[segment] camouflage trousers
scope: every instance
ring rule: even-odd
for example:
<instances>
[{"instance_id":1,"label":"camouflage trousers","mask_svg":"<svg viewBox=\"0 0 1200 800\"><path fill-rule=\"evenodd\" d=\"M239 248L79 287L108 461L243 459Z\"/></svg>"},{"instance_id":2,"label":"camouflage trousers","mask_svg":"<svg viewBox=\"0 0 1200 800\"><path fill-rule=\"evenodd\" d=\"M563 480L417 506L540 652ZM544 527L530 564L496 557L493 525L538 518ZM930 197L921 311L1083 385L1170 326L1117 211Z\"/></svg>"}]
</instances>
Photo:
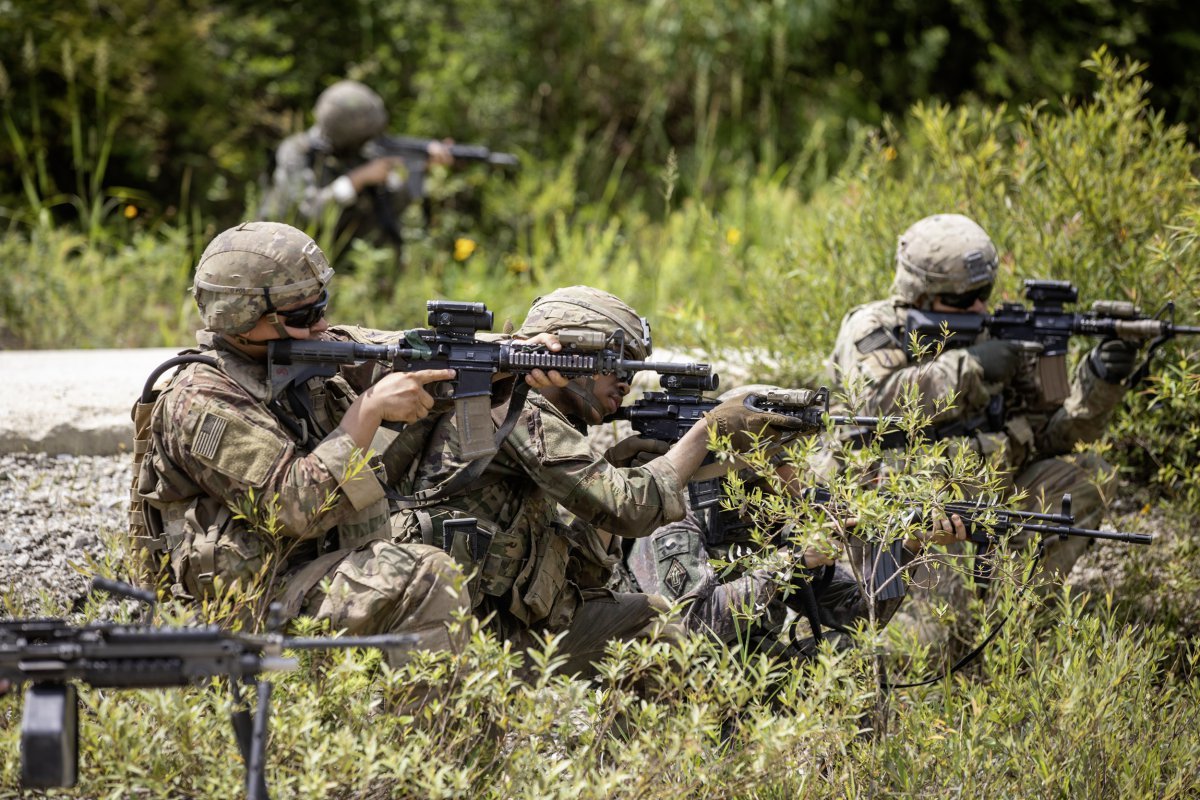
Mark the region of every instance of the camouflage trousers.
<instances>
[{"instance_id":1,"label":"camouflage trousers","mask_svg":"<svg viewBox=\"0 0 1200 800\"><path fill-rule=\"evenodd\" d=\"M975 584L967 577L973 544L949 547L947 556L935 560L936 568L924 565L916 570L910 592L913 601L896 620L898 626L924 644L937 648L947 647L952 659L965 654L976 638L977 630L966 611ZM1012 490L1027 495L1019 505L1022 510L1057 513L1063 494L1071 494L1074 527L1096 529L1101 522L1105 508L1112 500L1117 487L1116 470L1098 456L1083 453L1036 461L1011 479ZM1083 537L1051 538L1041 542L1041 555L1032 576L1033 589L1043 595L1054 592L1069 575L1075 563L1092 546L1092 540ZM1036 545L1038 535L1021 532L1009 541L1010 548L1023 549ZM941 621L935 618L934 607L945 610Z\"/></svg>"},{"instance_id":2,"label":"camouflage trousers","mask_svg":"<svg viewBox=\"0 0 1200 800\"><path fill-rule=\"evenodd\" d=\"M851 571L840 564L828 573L793 577L791 590L786 592L777 577L759 569L722 580L710 562L710 556L729 562L735 555L728 547L708 548L703 526L690 508L684 520L666 525L647 538L635 540L622 572L629 588L656 592L682 605L681 621L687 633L701 633L728 645L740 644L756 652L767 652L781 656L807 658L816 654L817 644L808 616L816 617L825 637L833 640L836 647L849 646L850 638L845 632L869 618L868 605ZM900 598L876 603L876 621L885 625L899 606ZM801 582L811 580L812 604L803 602Z\"/></svg>"},{"instance_id":3,"label":"camouflage trousers","mask_svg":"<svg viewBox=\"0 0 1200 800\"><path fill-rule=\"evenodd\" d=\"M376 539L352 550L342 550L324 555L292 575L284 597L299 595L299 612L329 623L332 630L344 630L349 635L410 634L417 637L416 649L433 650L458 649L464 642L464 634L454 622L455 613L469 611L470 603L461 573L452 559L439 549L419 544L404 544ZM403 663L406 651L387 653L392 663Z\"/></svg>"},{"instance_id":4,"label":"camouflage trousers","mask_svg":"<svg viewBox=\"0 0 1200 800\"><path fill-rule=\"evenodd\" d=\"M616 592L605 589L591 589L582 591L581 600L569 625L560 629L550 628L530 629L505 612L497 611L491 618L491 625L498 635L520 649L540 648L540 635L565 633L558 647L568 658L561 670L563 674L589 678L598 674L594 664L601 659L610 641L678 641L683 635L683 628L670 615L671 604L659 596L637 592Z\"/></svg>"}]
</instances>

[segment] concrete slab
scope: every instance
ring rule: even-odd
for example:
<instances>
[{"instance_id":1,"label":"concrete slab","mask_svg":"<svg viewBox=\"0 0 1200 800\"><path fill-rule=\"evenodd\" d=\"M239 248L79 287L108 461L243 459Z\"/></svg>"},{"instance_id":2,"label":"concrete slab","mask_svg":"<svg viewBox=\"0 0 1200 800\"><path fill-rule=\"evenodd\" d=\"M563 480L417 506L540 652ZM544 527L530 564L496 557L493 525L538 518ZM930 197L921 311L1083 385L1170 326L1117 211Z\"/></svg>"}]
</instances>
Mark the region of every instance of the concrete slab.
<instances>
[{"instance_id":1,"label":"concrete slab","mask_svg":"<svg viewBox=\"0 0 1200 800\"><path fill-rule=\"evenodd\" d=\"M23 351L0 351L0 452L42 452L54 454L109 455L127 451L132 439L131 408L147 377L154 368L178 352L183 347L112 350Z\"/></svg>"}]
</instances>

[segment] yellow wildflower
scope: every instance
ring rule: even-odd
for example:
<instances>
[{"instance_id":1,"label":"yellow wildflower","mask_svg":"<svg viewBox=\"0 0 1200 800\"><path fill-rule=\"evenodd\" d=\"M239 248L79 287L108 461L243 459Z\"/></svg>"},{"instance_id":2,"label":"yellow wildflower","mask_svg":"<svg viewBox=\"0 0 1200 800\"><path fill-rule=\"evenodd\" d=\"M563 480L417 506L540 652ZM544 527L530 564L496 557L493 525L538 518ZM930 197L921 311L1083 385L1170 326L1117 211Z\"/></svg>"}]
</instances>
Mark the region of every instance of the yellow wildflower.
<instances>
[{"instance_id":1,"label":"yellow wildflower","mask_svg":"<svg viewBox=\"0 0 1200 800\"><path fill-rule=\"evenodd\" d=\"M726 241L728 245L735 246L739 243L742 235L739 229L732 227L726 231Z\"/></svg>"},{"instance_id":2,"label":"yellow wildflower","mask_svg":"<svg viewBox=\"0 0 1200 800\"><path fill-rule=\"evenodd\" d=\"M138 209L135 205L131 204L127 204L124 209L123 213L126 219L133 219L139 214Z\"/></svg>"},{"instance_id":3,"label":"yellow wildflower","mask_svg":"<svg viewBox=\"0 0 1200 800\"><path fill-rule=\"evenodd\" d=\"M889 162L893 161L898 157L898 153L895 147L889 145L884 149L883 154L884 159Z\"/></svg>"},{"instance_id":4,"label":"yellow wildflower","mask_svg":"<svg viewBox=\"0 0 1200 800\"><path fill-rule=\"evenodd\" d=\"M456 238L454 245L454 251L453 256L455 260L461 262L466 260L475 252L477 245L475 241L467 238Z\"/></svg>"}]
</instances>

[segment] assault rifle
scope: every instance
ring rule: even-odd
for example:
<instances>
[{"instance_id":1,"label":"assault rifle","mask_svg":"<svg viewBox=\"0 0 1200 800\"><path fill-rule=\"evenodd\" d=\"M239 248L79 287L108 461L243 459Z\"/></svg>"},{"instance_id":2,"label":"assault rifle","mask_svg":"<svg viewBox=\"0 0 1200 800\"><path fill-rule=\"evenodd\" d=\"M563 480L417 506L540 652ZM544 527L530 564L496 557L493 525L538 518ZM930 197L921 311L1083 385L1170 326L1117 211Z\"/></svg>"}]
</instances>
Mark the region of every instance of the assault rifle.
<instances>
[{"instance_id":1,"label":"assault rifle","mask_svg":"<svg viewBox=\"0 0 1200 800\"><path fill-rule=\"evenodd\" d=\"M613 418L628 420L635 431L645 437L671 443L679 441L705 414L718 406L721 401L705 397L702 392L717 389L720 377L713 375L663 375L659 382L665 392L647 392L635 402L618 410ZM874 427L882 423L879 417L848 416L828 414L829 392L827 387L820 387L810 403L802 406L795 404L786 391L771 391L747 394L745 404L755 410L779 413L800 421L804 431L824 430L826 424Z\"/></svg>"},{"instance_id":2,"label":"assault rifle","mask_svg":"<svg viewBox=\"0 0 1200 800\"><path fill-rule=\"evenodd\" d=\"M722 402L705 396L702 392L715 390L719 384L719 376L713 374L708 376L664 375L660 378L661 392L647 392L633 404L621 407L612 419L627 419L638 435L672 444L678 441L710 411ZM829 392L827 387L820 387L808 405L797 405L787 391L771 391L747 394L744 403L753 409L783 414L800 421L802 431L822 431L827 424L874 428L882 423L879 417L848 416L829 414ZM688 488L692 507L698 511L714 506L719 500L721 476L690 482ZM899 419L883 418L883 422L897 423Z\"/></svg>"},{"instance_id":3,"label":"assault rifle","mask_svg":"<svg viewBox=\"0 0 1200 800\"><path fill-rule=\"evenodd\" d=\"M564 349L554 353L543 347L508 341L485 341L477 339L475 333L492 329L493 315L482 302L427 301L429 328L409 331L404 344L379 345L334 341L275 340L268 345L268 368L273 396L289 385L297 385L315 376L333 376L339 366L374 360L388 363L397 371L449 368L457 373L438 397L454 400L461 458L470 460L494 454L516 420L529 387L518 381L509 405L508 415L496 435L491 416L491 395L493 376L500 373L526 375L535 370L555 370L568 377L615 373L630 376L636 371L651 370L666 374L704 377L712 374L709 364L656 362L627 359L624 355L624 332L619 329L609 336L590 330L564 330L556 333Z\"/></svg>"},{"instance_id":4,"label":"assault rifle","mask_svg":"<svg viewBox=\"0 0 1200 800\"><path fill-rule=\"evenodd\" d=\"M1150 340L1145 359L1124 383L1132 388L1147 375L1152 355L1175 335L1200 335L1200 326L1176 325L1174 302L1168 302L1151 317L1131 302L1104 300L1094 302L1089 312L1066 311L1063 306L1078 301L1078 289L1067 281L1025 280L1023 292L1033 307L1018 303L1002 303L992 315L959 313L945 314L911 308L906 318L906 342L916 333L917 341L945 341L947 347L971 344L985 328L993 338L1040 344L1037 378L1045 404L1058 405L1069 395L1069 388L1065 361L1070 337L1076 335L1111 337L1133 340Z\"/></svg>"},{"instance_id":5,"label":"assault rifle","mask_svg":"<svg viewBox=\"0 0 1200 800\"><path fill-rule=\"evenodd\" d=\"M250 636L231 633L212 626L180 627L102 623L75 626L58 619L27 619L0 622L0 682L27 683L21 732L22 784L29 788L70 787L76 784L78 769L78 699L75 681L99 688L159 688L197 684L226 675L236 706L231 719L246 768L246 792L250 800L264 800L267 796L264 773L266 740L271 683L258 677L265 672L295 669L297 662L282 651L349 648L404 648L416 642L412 635L323 638L286 638L276 634ZM92 587L154 604L154 594L118 582L95 578ZM257 697L254 719L242 704L240 683L255 687Z\"/></svg>"},{"instance_id":6,"label":"assault rifle","mask_svg":"<svg viewBox=\"0 0 1200 800\"><path fill-rule=\"evenodd\" d=\"M392 187L392 191L398 191L402 188L410 201L425 200L424 182L429 158L428 148L435 140L415 137L384 135L371 140L364 145L362 152L363 157L369 160L390 157L403 159L406 170L405 182ZM515 169L519 167L519 159L513 154L493 151L483 145L463 144L445 145L456 162L482 163L492 166ZM384 206L385 211L391 213L390 198L378 187L373 187L375 191L375 202ZM390 219L390 227L395 228L395 219ZM399 236L398 229L393 235Z\"/></svg>"},{"instance_id":7,"label":"assault rifle","mask_svg":"<svg viewBox=\"0 0 1200 800\"><path fill-rule=\"evenodd\" d=\"M367 161L393 156L404 160L406 174L403 182L397 180L395 185L369 187L368 191L373 199L376 221L397 247L402 246L403 238L393 204L393 193L402 193L409 202L422 201L425 217L430 216L431 210L424 184L429 158L428 147L435 140L408 136L383 135L368 141L360 153ZM465 144L448 144L447 148L457 163L480 163L508 169L519 169L519 160L515 155L491 150L483 145Z\"/></svg>"},{"instance_id":8,"label":"assault rifle","mask_svg":"<svg viewBox=\"0 0 1200 800\"><path fill-rule=\"evenodd\" d=\"M1062 539L1077 537L1125 542L1130 544L1149 545L1153 543L1153 535L1130 532L1116 532L1074 527L1075 519L1071 509L1071 494L1063 494L1059 514L998 508L981 501L944 503L938 507L938 515L947 518L957 515L962 519L968 540L975 544L982 555L1008 536L1020 530L1041 534L1042 541L1055 537ZM895 546L882 548L871 542L866 549L870 556L862 560L870 588L882 591L879 599L889 599L897 591L903 592L902 582L892 578L901 566ZM814 486L803 493L812 504L832 511L838 508L827 488ZM909 523L931 522L929 510L916 503L897 498L903 504L911 507L908 518Z\"/></svg>"},{"instance_id":9,"label":"assault rifle","mask_svg":"<svg viewBox=\"0 0 1200 800\"><path fill-rule=\"evenodd\" d=\"M424 163L429 157L428 147L436 140L424 138L389 135L384 135L371 140L364 146L364 155L370 158L393 156L401 157L407 161ZM445 145L455 161L480 163L507 168L518 168L520 164L519 158L509 153L494 151L482 145L453 143Z\"/></svg>"}]
</instances>

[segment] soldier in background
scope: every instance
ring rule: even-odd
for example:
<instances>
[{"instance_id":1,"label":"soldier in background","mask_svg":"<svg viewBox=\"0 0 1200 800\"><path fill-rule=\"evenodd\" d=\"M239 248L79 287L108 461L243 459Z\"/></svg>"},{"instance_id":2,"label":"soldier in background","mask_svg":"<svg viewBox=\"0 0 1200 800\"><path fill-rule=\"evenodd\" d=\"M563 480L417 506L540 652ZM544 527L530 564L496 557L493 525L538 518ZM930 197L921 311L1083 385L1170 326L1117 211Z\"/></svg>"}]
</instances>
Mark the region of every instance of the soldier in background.
<instances>
[{"instance_id":1,"label":"soldier in background","mask_svg":"<svg viewBox=\"0 0 1200 800\"><path fill-rule=\"evenodd\" d=\"M1116 487L1116 471L1097 455L1072 452L1077 444L1099 438L1126 390L1121 382L1134 371L1138 344L1114 338L1101 341L1075 367L1066 401L1050 406L1029 395L1036 390L1024 343L989 339L986 332L970 345L914 356L905 337L907 310L916 308L947 314L985 314L998 270L997 248L977 223L959 214L939 214L917 221L899 237L896 255L896 274L890 298L855 307L844 317L832 356L834 379L868 413L884 415L898 414L904 393L915 388L925 412L933 415L934 437L954 437L953 445L971 448L1000 468L1011 492L1026 493L1025 509L1055 512L1063 493L1071 493L1077 527L1096 528ZM1062 580L1092 541L1081 536L1047 542L1039 569L1045 574ZM993 397L1006 394L1023 400L1018 411L978 427L971 421L984 419ZM953 408L935 414L937 401L954 396Z\"/></svg>"},{"instance_id":2,"label":"soldier in background","mask_svg":"<svg viewBox=\"0 0 1200 800\"><path fill-rule=\"evenodd\" d=\"M400 216L409 203L421 199L425 163L396 156L367 157L369 141L386 133L388 116L382 97L358 81L342 80L323 90L314 107L315 125L284 140L277 150L271 185L264 198L261 215L264 219L319 222L332 213L336 222L336 240L340 243L362 236L377 245L391 245L398 252L402 243ZM428 163L451 165L453 158L446 143L431 140L427 147Z\"/></svg>"}]
</instances>

